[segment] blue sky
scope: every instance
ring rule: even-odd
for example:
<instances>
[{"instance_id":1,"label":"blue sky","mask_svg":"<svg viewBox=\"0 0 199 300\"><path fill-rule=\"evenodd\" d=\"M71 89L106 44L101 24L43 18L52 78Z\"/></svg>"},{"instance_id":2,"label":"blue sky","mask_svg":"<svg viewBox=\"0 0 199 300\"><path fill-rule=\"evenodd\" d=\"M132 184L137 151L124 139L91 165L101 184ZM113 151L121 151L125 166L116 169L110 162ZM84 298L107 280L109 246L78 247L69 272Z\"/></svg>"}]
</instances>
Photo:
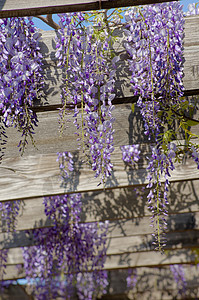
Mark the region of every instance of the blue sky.
<instances>
[{"instance_id":1,"label":"blue sky","mask_svg":"<svg viewBox=\"0 0 199 300\"><path fill-rule=\"evenodd\" d=\"M34 18L35 25L40 28L44 30L51 30L53 29L46 24L37 18ZM188 5L191 3L197 2L199 0L193 1L195 0L180 0L180 2L184 7L183 9L185 13L188 9ZM55 14L54 19L57 23L58 19L58 18Z\"/></svg>"}]
</instances>

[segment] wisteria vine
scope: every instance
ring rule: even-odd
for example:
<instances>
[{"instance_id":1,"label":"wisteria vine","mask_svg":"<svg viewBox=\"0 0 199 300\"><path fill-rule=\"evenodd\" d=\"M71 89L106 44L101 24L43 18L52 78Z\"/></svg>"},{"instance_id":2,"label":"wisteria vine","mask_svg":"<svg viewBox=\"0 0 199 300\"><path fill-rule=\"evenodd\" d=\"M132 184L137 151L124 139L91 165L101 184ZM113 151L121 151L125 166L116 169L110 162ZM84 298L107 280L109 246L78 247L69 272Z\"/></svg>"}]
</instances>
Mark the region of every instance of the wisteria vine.
<instances>
[{"instance_id":1,"label":"wisteria vine","mask_svg":"<svg viewBox=\"0 0 199 300\"><path fill-rule=\"evenodd\" d=\"M56 49L57 48L56 56L59 61L58 65L65 69L62 94L62 108L60 113L61 117L61 126L63 129L63 123L67 110L67 105L74 105L74 121L77 131L77 138L81 143L81 148L87 158L87 161L95 173L95 177L101 176L101 182L105 183L106 178L110 175L113 167L111 160L111 154L114 150L113 143L113 125L114 119L111 114L114 108L112 104L115 94L113 93L115 80L114 77L115 73L114 68L119 57L114 57L108 64L107 61L110 42L111 38L106 28L105 29L99 21L96 28L90 26L86 27L80 26L85 19L82 13L76 14L61 14L59 24L61 28L58 32Z\"/></svg>"},{"instance_id":2,"label":"wisteria vine","mask_svg":"<svg viewBox=\"0 0 199 300\"><path fill-rule=\"evenodd\" d=\"M184 89L182 81L183 73L183 34L184 20L181 7L178 1L147 6L131 8L126 15L127 25L126 30L127 40L125 46L130 56L129 63L132 74L131 84L135 95L139 96L138 104L144 121L145 133L151 141L155 143L148 158L148 205L153 214L155 244L159 250L163 249L165 242L163 232L166 228L166 220L168 201L167 196L170 174L174 169L174 162L182 160L185 153L193 158L199 169L199 159L198 148L191 140L192 134L189 127L199 123L186 114L191 106L183 96ZM101 19L95 15L96 27L83 25L89 20L88 15L81 13L61 14L56 42L56 57L59 65L63 70L62 108L60 110L60 128L62 133L69 109L73 108L73 120L76 127L76 134L82 150L96 177L100 177L100 182L105 183L113 168L110 155L114 152L113 129L114 119L112 115L114 108L113 101L115 97L114 89L116 64L119 59L110 49L112 37L106 24L107 19L105 14ZM105 292L107 284L107 274L103 270L106 254L107 223L80 223L81 204L81 194L67 195L44 198L45 214L52 222L54 227L32 230L36 245L28 248L24 248L24 264L27 280L37 288L33 290L37 299L44 299L60 297L70 299L75 285L80 299L92 299ZM19 144L20 151L24 151L29 135L34 145L33 134L38 122L33 109L34 98L38 97L43 82L41 72L42 59L38 43L40 36L31 19L17 18L0 20L0 50L0 79L1 85L0 92L1 160L6 139L6 128L13 125L21 131L22 139ZM7 223L8 231L13 230L18 208L18 202L0 204L1 220ZM74 170L71 152L58 153L58 160L62 179L70 178L70 173ZM124 162L133 166L138 162L141 152L138 145L121 146ZM7 252L4 248L1 252L1 268L4 274ZM198 13L197 7L189 6L189 15ZM185 145L178 140L182 130L185 138ZM172 128L177 119L178 125L177 131ZM135 287L137 274L131 284ZM173 266L173 274L177 270Z\"/></svg>"},{"instance_id":3,"label":"wisteria vine","mask_svg":"<svg viewBox=\"0 0 199 300\"><path fill-rule=\"evenodd\" d=\"M22 138L19 143L19 148L22 154L27 144L29 136L34 145L33 133L34 135L34 127L37 126L38 120L33 108L34 99L39 97L40 92L43 82L41 72L42 60L42 56L38 42L39 42L40 36L38 29L34 25L31 18L9 18L0 20L0 82L1 86L0 91L0 104L1 122L5 129L0 133L6 139L5 130L6 127L15 126L21 133Z\"/></svg>"},{"instance_id":4,"label":"wisteria vine","mask_svg":"<svg viewBox=\"0 0 199 300\"><path fill-rule=\"evenodd\" d=\"M108 223L80 223L81 203L81 194L76 194L66 195L60 196L53 196L44 199L45 213L48 218L50 218L54 226L49 228L37 229L33 231L34 240L36 245L23 249L24 257L24 268L26 272L26 278L31 286L33 277L35 286L34 291L36 299L48 299L49 295L53 298L57 296L70 299L74 285L83 300L83 295L87 299L93 299L93 295L97 295L104 290L107 284L106 273L102 271L106 256L106 238L108 227ZM53 290L50 286L54 286L54 282L59 282L64 280L66 284L62 284L64 290L62 295L58 294L57 289ZM95 285L90 284L90 282L95 282Z\"/></svg>"},{"instance_id":5,"label":"wisteria vine","mask_svg":"<svg viewBox=\"0 0 199 300\"><path fill-rule=\"evenodd\" d=\"M193 135L188 127L199 123L193 120L187 113L191 106L187 100L183 97L184 88L182 80L183 76L183 40L184 20L181 3L175 2L163 3L140 7L132 7L126 14L127 23L125 32L127 37L125 45L126 49L130 56L129 62L129 66L132 73L131 82L134 94L139 96L138 102L144 122L145 134L151 142L155 142L156 145L152 147L152 151L147 169L149 185L147 186L150 190L148 197L149 207L153 214L153 223L155 230L155 243L157 249L162 250L165 243L164 237L161 233L165 231L166 227L166 221L164 216L167 215L167 209L168 203L167 194L168 190L170 173L174 168L174 161L182 161L184 155L191 155L199 167L198 156L198 146L192 143L191 138ZM182 131L184 134L185 140L185 144L178 140ZM178 121L177 130L173 128Z\"/></svg>"}]
</instances>

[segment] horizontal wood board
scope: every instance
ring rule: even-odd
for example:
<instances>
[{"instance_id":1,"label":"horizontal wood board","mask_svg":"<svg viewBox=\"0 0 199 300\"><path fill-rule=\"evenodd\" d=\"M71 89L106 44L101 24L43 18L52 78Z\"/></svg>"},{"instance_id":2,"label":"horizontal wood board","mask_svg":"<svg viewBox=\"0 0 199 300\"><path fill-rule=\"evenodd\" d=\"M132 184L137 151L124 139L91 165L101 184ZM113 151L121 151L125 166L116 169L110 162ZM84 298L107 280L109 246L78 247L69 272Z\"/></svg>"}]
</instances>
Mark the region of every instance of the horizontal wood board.
<instances>
[{"instance_id":1,"label":"horizontal wood board","mask_svg":"<svg viewBox=\"0 0 199 300\"><path fill-rule=\"evenodd\" d=\"M178 299L184 299L186 295L187 299L195 299L199 296L198 281L198 269L194 266L190 266L184 265L182 266L186 281L186 289L182 292L174 279L173 273L171 271L169 266L167 266L160 268L141 267L136 269L137 270L132 271L132 278L134 277L136 282L135 287L127 288L127 284L126 279L130 273L130 269L113 271L108 271L109 285L105 294L101 299L104 300L132 300L137 298L135 297L141 297L141 299L166 300L173 300L173 298ZM26 300L30 298L22 293L21 287L13 285L4 291L4 297L8 295L10 296L12 300ZM70 300L78 300L75 296ZM4 298L7 300L8 298Z\"/></svg>"},{"instance_id":2,"label":"horizontal wood board","mask_svg":"<svg viewBox=\"0 0 199 300\"><path fill-rule=\"evenodd\" d=\"M146 252L128 253L118 254L107 256L105 264L104 269L109 270L130 268L147 267L154 267L154 266L158 267L173 264L195 264L195 254L190 250L182 249L184 250L172 250L167 253L169 254L161 254L160 252L152 251ZM13 265L19 265L23 266L23 261L22 252L21 248L15 248L9 250L8 259L8 266ZM3 279L9 279L18 278L18 272L15 268L11 268L13 273L11 275L8 267L7 271L7 275ZM24 277L24 273L22 270L20 277Z\"/></svg>"},{"instance_id":3,"label":"horizontal wood board","mask_svg":"<svg viewBox=\"0 0 199 300\"><path fill-rule=\"evenodd\" d=\"M94 173L87 164L83 163L79 157L78 151L74 157L77 163L74 163L74 170L69 179L66 179L65 184L61 181L57 159L57 154L38 155L23 157L8 158L3 160L0 166L0 174L1 190L0 201L13 200L45 196L68 193L103 190L103 184L99 185L100 179L94 177ZM106 188L121 188L129 186L146 185L148 182L146 169L142 168L125 170L125 166L121 156L121 152L116 146L116 149L113 153L112 158L112 162L114 166L114 170L111 176L107 179ZM170 179L171 182L197 179L199 178L199 171L196 166L196 163L190 158L185 161L184 163L176 165L176 168L172 171ZM160 179L164 182L164 178Z\"/></svg>"},{"instance_id":4,"label":"horizontal wood board","mask_svg":"<svg viewBox=\"0 0 199 300\"><path fill-rule=\"evenodd\" d=\"M72 111L66 118L66 126L62 133L60 133L59 118L59 111L50 111L46 112L38 112L38 127L35 127L35 133L34 138L36 149L32 144L29 138L28 140L28 144L22 157L26 157L30 155L41 154L50 154L65 151L76 151L82 143L77 141L75 132L77 132L75 125L73 123L74 119ZM144 132L144 123L138 107L135 107L134 114L132 111L131 104L116 104L111 116L116 120L113 123L114 135L113 133L114 141L114 147L119 147L123 145L140 144L140 150L145 152L145 148L150 149L150 146L144 144L151 144ZM20 156L19 148L17 147L21 138L21 133L15 128L6 128L7 140L5 154L4 158L15 157ZM199 124L190 128L194 134L199 134ZM199 113L197 110L193 116L195 119L199 119ZM81 113L77 118L78 124L81 124ZM198 97L188 97L193 102L193 98L199 103ZM177 129L177 123L172 127ZM81 128L78 132L81 138ZM178 137L184 138L181 133ZM142 159L146 160L143 156Z\"/></svg>"},{"instance_id":5,"label":"horizontal wood board","mask_svg":"<svg viewBox=\"0 0 199 300\"><path fill-rule=\"evenodd\" d=\"M154 238L152 237L153 229L150 230L151 220L146 220L144 224L138 222L137 225L131 221L132 226L131 231L128 236L124 234L125 231L128 231L130 221L122 228L120 232L116 233L119 227L119 222L110 224L116 228L109 228L108 236L106 246L107 244L107 255L111 255L127 253L136 252L145 252L155 250L154 242ZM170 231L165 234L166 243L165 250L184 249L195 249L199 247L199 234L198 223L195 227L185 216L185 221L178 222L178 226L182 225L180 231ZM11 234L0 234L0 249L9 249L19 247L27 247L32 246L37 244L33 237L30 231L30 235L28 235L27 232L22 231ZM190 218L192 217L191 221L195 220L193 214ZM184 230L185 226L191 229ZM197 214L197 224L199 220L199 218ZM136 226L137 226L137 230L134 230ZM140 231L136 235L136 231ZM176 218L173 218L173 223ZM119 236L113 236L117 234Z\"/></svg>"},{"instance_id":6,"label":"horizontal wood board","mask_svg":"<svg viewBox=\"0 0 199 300\"><path fill-rule=\"evenodd\" d=\"M113 230L115 227L122 231L126 235L132 234L132 230L136 234L140 233L138 224L147 224L144 230L142 226L143 233L150 233L151 229L148 225L148 219L152 215L147 206L147 196L149 191L144 187L141 188L128 187L124 188L101 191L82 193L81 197L83 206L82 204L81 222L90 222L110 220L112 222L109 227ZM193 220L197 219L195 216L199 210L199 180L192 180L194 181L171 182L168 194L168 202L169 200L168 211L170 220L172 220L171 216L175 214L186 214L191 216L193 213ZM25 199L20 202L20 209L17 219L16 230L19 231L28 229L39 228L52 225L47 219L44 212L43 198L39 197L35 198ZM172 222L172 230L177 228L176 222L174 219ZM2 225L0 228L0 232L5 232L7 231L6 227ZM188 228L184 225L183 230ZM197 224L194 220L194 227Z\"/></svg>"},{"instance_id":7,"label":"horizontal wood board","mask_svg":"<svg viewBox=\"0 0 199 300\"><path fill-rule=\"evenodd\" d=\"M132 300L137 297L141 297L141 299L165 300L178 299L184 299L186 295L187 299L195 299L199 296L198 281L198 269L194 266L190 266L184 265L182 266L186 281L186 289L182 292L174 279L173 273L171 271L169 266L158 268L142 267L132 270L132 278L134 277L136 282L135 287L127 288L127 284L126 279L130 273L130 269L113 271L109 271L108 274L109 282L110 282L106 292L101 299L104 300ZM11 297L4 299L21 300L26 300L30 298L22 293L21 287L13 285L4 291L4 297L8 295ZM75 297L70 300L77 300L77 298Z\"/></svg>"},{"instance_id":8,"label":"horizontal wood board","mask_svg":"<svg viewBox=\"0 0 199 300\"><path fill-rule=\"evenodd\" d=\"M29 0L28 2L25 0L18 0L17 2L14 0L0 0L0 18L12 17L27 16L33 16L40 15L61 13L81 11L85 11L102 9L106 9L136 5L140 5L156 3L168 2L172 0L113 0L115 1L107 0L48 0Z\"/></svg>"}]
</instances>

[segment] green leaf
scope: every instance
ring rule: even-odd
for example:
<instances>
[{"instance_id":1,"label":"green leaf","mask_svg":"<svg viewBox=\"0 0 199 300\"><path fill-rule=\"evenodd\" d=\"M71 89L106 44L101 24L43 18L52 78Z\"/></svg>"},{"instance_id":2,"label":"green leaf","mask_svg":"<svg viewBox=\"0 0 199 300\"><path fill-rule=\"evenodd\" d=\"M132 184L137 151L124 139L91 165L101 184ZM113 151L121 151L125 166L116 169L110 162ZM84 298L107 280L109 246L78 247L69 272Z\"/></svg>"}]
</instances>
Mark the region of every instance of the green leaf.
<instances>
[{"instance_id":1,"label":"green leaf","mask_svg":"<svg viewBox=\"0 0 199 300\"><path fill-rule=\"evenodd\" d=\"M199 125L199 121L195 120L190 120L186 121L187 125L190 126L194 126Z\"/></svg>"},{"instance_id":2,"label":"green leaf","mask_svg":"<svg viewBox=\"0 0 199 300\"><path fill-rule=\"evenodd\" d=\"M134 113L135 109L135 103L133 103L131 107L132 112Z\"/></svg>"}]
</instances>

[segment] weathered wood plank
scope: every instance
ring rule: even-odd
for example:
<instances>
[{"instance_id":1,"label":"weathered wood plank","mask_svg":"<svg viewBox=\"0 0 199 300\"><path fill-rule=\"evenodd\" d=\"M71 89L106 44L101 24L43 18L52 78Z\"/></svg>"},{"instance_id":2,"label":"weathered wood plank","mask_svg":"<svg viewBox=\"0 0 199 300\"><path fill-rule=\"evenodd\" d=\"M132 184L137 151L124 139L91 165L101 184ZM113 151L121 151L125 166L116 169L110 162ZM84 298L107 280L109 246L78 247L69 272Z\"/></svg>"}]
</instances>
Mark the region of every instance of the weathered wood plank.
<instances>
[{"instance_id":1,"label":"weathered wood plank","mask_svg":"<svg viewBox=\"0 0 199 300\"><path fill-rule=\"evenodd\" d=\"M133 268L142 267L154 267L154 266L158 267L166 265L175 264L195 264L195 254L190 250L183 249L181 250L172 250L167 253L169 254L162 254L159 252L154 251L140 252L130 253L126 253L111 255L107 256L104 268L108 270L121 269L133 267ZM23 265L22 248L14 248L9 250L7 264L10 265ZM17 273L13 274L14 275Z\"/></svg>"},{"instance_id":2,"label":"weathered wood plank","mask_svg":"<svg viewBox=\"0 0 199 300\"><path fill-rule=\"evenodd\" d=\"M120 236L114 236L114 231L112 232L109 231L107 241L107 255L123 254L124 253L152 251L155 248L153 244L154 239L151 234L152 233L147 234L143 232L147 232L147 229L141 225L137 225L140 231L136 236L134 230L135 226L132 227L131 235L125 236L122 232ZM184 249L191 249L199 247L199 230L194 229L187 230L180 232L170 232L166 233L165 237L167 241L165 248L165 250ZM32 236L23 231L17 232L13 235L3 234L0 235L0 248L7 249L13 249L19 247L27 247L35 245L35 242ZM148 223L148 228L150 228L150 219ZM186 225L184 222L182 226Z\"/></svg>"},{"instance_id":3,"label":"weathered wood plank","mask_svg":"<svg viewBox=\"0 0 199 300\"><path fill-rule=\"evenodd\" d=\"M141 267L133 270L132 275L132 279L134 278L135 282L135 286L127 289L127 284L126 279L129 274L129 270L125 270L109 271L109 286L107 292L108 293L101 298L104 300L114 300L118 299L119 300L123 299L121 295L126 295L125 300L134 299L149 299L158 300L162 299L166 300L171 299L197 299L199 295L199 288L198 290L199 282L199 271L197 267L188 265L182 265L183 272L185 277L186 285L185 289L180 291L180 283L178 286L174 278L174 277L169 266L158 268Z\"/></svg>"},{"instance_id":4,"label":"weathered wood plank","mask_svg":"<svg viewBox=\"0 0 199 300\"><path fill-rule=\"evenodd\" d=\"M0 0L0 18L26 16L33 16L47 14L54 14L68 12L82 11L114 8L121 7L149 4L155 3L168 2L172 0L116 0L112 1L108 0L33 0L29 0L28 2L25 0L18 0L17 2L14 0Z\"/></svg>"},{"instance_id":5,"label":"weathered wood plank","mask_svg":"<svg viewBox=\"0 0 199 300\"><path fill-rule=\"evenodd\" d=\"M4 159L0 167L0 174L1 190L0 201L37 197L67 193L78 192L95 191L103 189L103 184L99 185L100 179L94 177L94 173L79 157L79 153L76 151L74 158L74 171L69 180L63 185L60 179L58 165L55 154L28 156L29 157L10 158ZM120 149L116 148L113 153L112 158L114 169L112 176L109 177L106 184L106 188L120 188L128 186L144 185L148 183L147 174L146 170L143 165L136 169L125 171L124 164L121 157L122 155ZM172 170L170 181L179 181L197 179L199 178L199 171L196 167L195 162L191 159L187 159L184 164L178 164L173 172Z\"/></svg>"},{"instance_id":6,"label":"weathered wood plank","mask_svg":"<svg viewBox=\"0 0 199 300\"><path fill-rule=\"evenodd\" d=\"M137 283L133 289L127 289L127 285L126 280L129 270L108 271L109 285L106 294L102 296L102 300L121 300L138 299L139 296L141 299L166 300L170 300L177 299L181 299L186 296L186 299L197 299L199 295L198 284L199 286L198 268L194 267L196 266L183 265L183 270L185 275L186 281L186 288L183 294L184 295L180 295L179 287L175 281L172 273L169 267L157 268L141 267L136 269L136 274ZM9 289L4 295L12 295L12 300L15 300L16 293L14 291L16 288L17 295L21 295L19 299L17 296L16 300L24 300L28 298L22 298L22 293L17 289L21 287L12 286L10 291ZM12 266L8 266L8 269L13 268Z\"/></svg>"},{"instance_id":7,"label":"weathered wood plank","mask_svg":"<svg viewBox=\"0 0 199 300\"><path fill-rule=\"evenodd\" d=\"M25 278L25 272L23 268L23 265L10 265L6 266L6 272L4 276L3 275L3 280L16 280L21 278Z\"/></svg>"},{"instance_id":8,"label":"weathered wood plank","mask_svg":"<svg viewBox=\"0 0 199 300\"><path fill-rule=\"evenodd\" d=\"M121 268L138 267L150 266L151 267L157 267L165 265L176 264L194 264L195 262L195 256L191 251L187 250L176 250L172 251L169 251L169 252L168 256L164 254L164 255L159 252L151 251L153 252L146 252L128 253L124 253L120 255L112 255L107 257L105 264L105 269L109 270Z\"/></svg>"},{"instance_id":9,"label":"weathered wood plank","mask_svg":"<svg viewBox=\"0 0 199 300\"><path fill-rule=\"evenodd\" d=\"M37 151L30 141L25 150L23 156L39 154L45 154L66 151L74 151L78 149L78 144L75 133L77 129L73 123L74 120L72 112L68 117L67 126L60 137L59 128L59 111L52 111L50 112L44 112L38 113L38 121L39 119L38 127L35 128L35 133L34 137ZM114 145L117 146L147 142L147 138L144 134L144 126L138 108L133 115L130 104L122 104L120 105L116 105L112 115L115 120L113 124L113 129L115 130L114 137ZM22 134L15 128L9 128L5 131L8 136L5 153L5 157L15 157L20 155L17 145L18 145ZM81 115L77 119L79 124L81 124ZM81 136L81 131L78 132Z\"/></svg>"},{"instance_id":10,"label":"weathered wood plank","mask_svg":"<svg viewBox=\"0 0 199 300\"><path fill-rule=\"evenodd\" d=\"M39 122L37 127L35 127L35 133L34 138L37 149L32 145L30 140L25 150L23 157L30 155L41 154L48 154L66 151L76 151L78 148L78 143L76 139L76 128L73 122L74 120L72 112L67 118L66 127L63 131L62 135L60 135L59 126L59 111L51 111L49 112L41 112L37 113ZM147 143L149 143L148 138L144 133L144 125L139 108L135 106L134 114L131 109L131 104L126 104L115 105L115 108L112 113L113 118L115 118L115 122L113 122L114 136L114 146L117 147L124 145ZM4 158L15 157L20 156L18 145L21 138L21 133L15 128L9 128L5 130L8 137L6 145L5 154ZM199 125L191 127L194 134L199 134ZM194 115L194 119L199 119L199 112L197 111ZM77 120L78 124L81 124L81 116L78 116ZM78 131L81 137L81 130Z\"/></svg>"},{"instance_id":11,"label":"weathered wood plank","mask_svg":"<svg viewBox=\"0 0 199 300\"><path fill-rule=\"evenodd\" d=\"M92 222L110 220L111 222L109 226L111 232L117 232L117 236L120 236L120 232L123 232L125 236L132 235L132 232L139 234L140 230L137 225L141 224L143 234L152 233L151 228L148 226L150 222L148 218L151 214L147 207L147 199L148 189L143 189L128 187L128 188L108 190L95 192L83 193L82 196L82 207L81 222ZM168 205L169 221L169 228L173 230L190 229L185 218L188 218L189 223L192 222L194 227L190 227L197 229L198 223L198 215L199 207L198 203L199 199L199 180L192 181L178 182L171 183L168 195L169 207ZM22 200L17 220L16 230L19 231L23 230L51 226L44 213L43 198L33 198ZM5 226L1 226L0 232L6 232L7 230ZM173 214L184 214L178 217L174 218ZM184 223L184 225L182 224L181 219Z\"/></svg>"}]
</instances>

